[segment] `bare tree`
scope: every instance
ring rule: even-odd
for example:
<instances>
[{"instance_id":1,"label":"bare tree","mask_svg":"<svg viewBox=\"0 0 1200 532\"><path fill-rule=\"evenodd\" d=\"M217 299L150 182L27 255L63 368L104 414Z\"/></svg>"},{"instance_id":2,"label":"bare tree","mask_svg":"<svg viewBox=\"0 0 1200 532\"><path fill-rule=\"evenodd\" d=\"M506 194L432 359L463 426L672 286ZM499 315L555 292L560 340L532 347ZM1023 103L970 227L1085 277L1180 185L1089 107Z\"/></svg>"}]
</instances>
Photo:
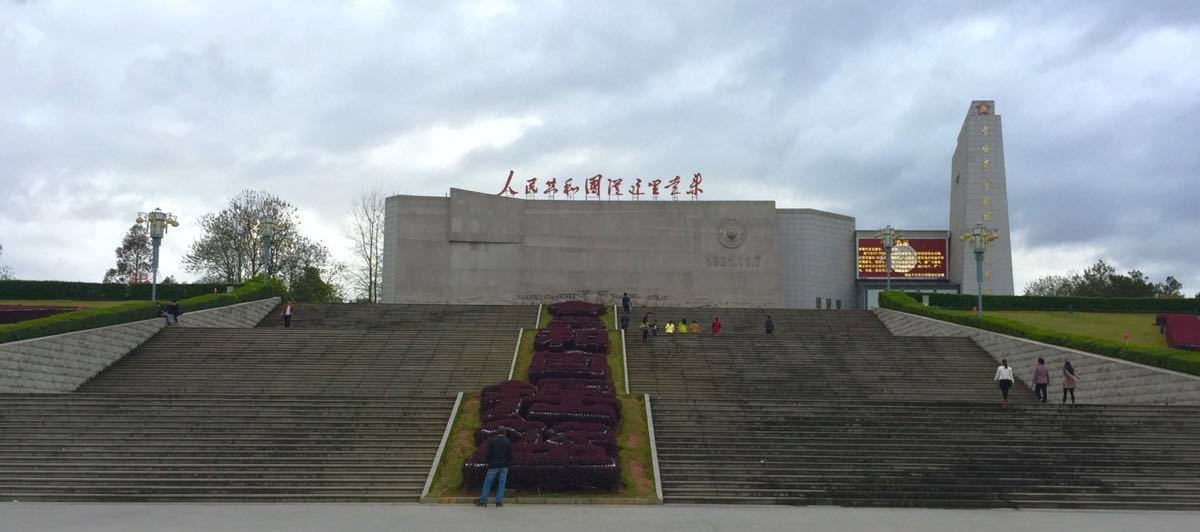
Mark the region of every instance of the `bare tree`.
<instances>
[{"instance_id":1,"label":"bare tree","mask_svg":"<svg viewBox=\"0 0 1200 532\"><path fill-rule=\"evenodd\" d=\"M14 279L14 275L13 270L9 267L4 265L0 265L0 280L9 280ZM3 245L0 245L0 257L3 253Z\"/></svg>"},{"instance_id":2,"label":"bare tree","mask_svg":"<svg viewBox=\"0 0 1200 532\"><path fill-rule=\"evenodd\" d=\"M347 274L359 298L374 303L380 302L382 298L383 267L383 249L385 218L385 196L377 187L363 191L355 198L350 209L351 221L347 237L351 238L354 261L349 267Z\"/></svg>"},{"instance_id":3,"label":"bare tree","mask_svg":"<svg viewBox=\"0 0 1200 532\"><path fill-rule=\"evenodd\" d=\"M139 284L151 282L152 241L146 227L142 224L133 224L123 238L120 247L115 249L116 260L116 267L108 270L103 277L103 283Z\"/></svg>"},{"instance_id":4,"label":"bare tree","mask_svg":"<svg viewBox=\"0 0 1200 532\"><path fill-rule=\"evenodd\" d=\"M264 217L273 220L273 234L271 244L270 273L290 285L302 276L306 267L313 266L327 272L334 265L327 248L321 243L312 241L299 233L297 209L289 203L266 192L245 190L233 197L227 207L218 212L204 215L199 221L204 234L191 245L189 253L183 259L188 271L199 272L206 281L240 283L260 273L262 269L262 245L258 230Z\"/></svg>"}]
</instances>

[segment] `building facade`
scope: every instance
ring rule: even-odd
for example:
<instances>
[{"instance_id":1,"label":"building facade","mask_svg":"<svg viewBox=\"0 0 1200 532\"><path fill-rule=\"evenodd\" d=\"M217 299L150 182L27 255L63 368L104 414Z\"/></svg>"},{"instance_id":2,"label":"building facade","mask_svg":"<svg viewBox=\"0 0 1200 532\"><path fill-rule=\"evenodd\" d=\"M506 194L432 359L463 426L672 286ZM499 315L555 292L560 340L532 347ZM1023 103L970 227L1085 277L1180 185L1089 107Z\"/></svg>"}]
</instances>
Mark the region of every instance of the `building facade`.
<instances>
[{"instance_id":1,"label":"building facade","mask_svg":"<svg viewBox=\"0 0 1200 532\"><path fill-rule=\"evenodd\" d=\"M780 307L785 305L777 212L773 202L646 201L642 202L542 200L524 200L453 189L448 198L395 196L386 200L384 275L384 303L522 304L567 299L610 301L629 291L644 306Z\"/></svg>"},{"instance_id":2,"label":"building facade","mask_svg":"<svg viewBox=\"0 0 1200 532\"><path fill-rule=\"evenodd\" d=\"M878 242L866 243L876 231L856 231L854 217L810 209L777 209L774 201L678 201L530 200L452 189L447 197L394 196L386 199L383 299L385 303L524 304L567 299L614 302L627 291L640 306L807 308L870 308L888 281L881 276L882 252ZM1013 288L1001 125L991 101L975 101L963 124L953 158L949 230L900 231L911 239L897 249L914 263L892 270L892 288L922 291L975 291L974 258L969 245L957 239L979 221L1002 234L986 255L985 291L1011 295Z\"/></svg>"}]
</instances>

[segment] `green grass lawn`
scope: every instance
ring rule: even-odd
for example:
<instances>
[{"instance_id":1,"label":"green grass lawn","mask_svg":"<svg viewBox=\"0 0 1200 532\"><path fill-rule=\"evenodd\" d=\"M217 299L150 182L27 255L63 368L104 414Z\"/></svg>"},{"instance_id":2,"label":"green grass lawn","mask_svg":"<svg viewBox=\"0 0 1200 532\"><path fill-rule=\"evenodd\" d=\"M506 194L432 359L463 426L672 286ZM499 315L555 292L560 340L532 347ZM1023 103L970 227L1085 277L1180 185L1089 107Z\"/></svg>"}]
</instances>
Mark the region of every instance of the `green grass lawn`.
<instances>
[{"instance_id":1,"label":"green grass lawn","mask_svg":"<svg viewBox=\"0 0 1200 532\"><path fill-rule=\"evenodd\" d=\"M105 308L135 302L140 302L143 300L103 301L60 300L0 300L0 304L9 305L36 306L51 306L72 307L95 308Z\"/></svg>"},{"instance_id":2,"label":"green grass lawn","mask_svg":"<svg viewBox=\"0 0 1200 532\"><path fill-rule=\"evenodd\" d=\"M1124 334L1128 333L1130 345L1161 347L1167 347L1165 336L1159 333L1158 327L1154 324L1155 313L1116 313L1080 312L1070 313L1058 311L989 311L985 309L985 314L1022 323L1040 328L1125 343Z\"/></svg>"}]
</instances>

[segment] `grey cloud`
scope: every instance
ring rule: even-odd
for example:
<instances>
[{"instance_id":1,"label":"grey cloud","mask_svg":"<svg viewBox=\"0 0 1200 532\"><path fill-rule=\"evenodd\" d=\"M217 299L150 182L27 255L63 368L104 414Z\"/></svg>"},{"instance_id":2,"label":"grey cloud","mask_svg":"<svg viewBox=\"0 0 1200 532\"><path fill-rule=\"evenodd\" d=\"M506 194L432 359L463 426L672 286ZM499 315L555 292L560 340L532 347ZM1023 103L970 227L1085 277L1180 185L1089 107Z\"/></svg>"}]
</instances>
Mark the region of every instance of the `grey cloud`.
<instances>
[{"instance_id":1,"label":"grey cloud","mask_svg":"<svg viewBox=\"0 0 1200 532\"><path fill-rule=\"evenodd\" d=\"M1115 263L1145 266L1151 276L1176 275L1191 289L1200 288L1200 251L1180 244L1200 222L1195 183L1197 133L1190 120L1200 108L1200 80L1181 72L1180 57L1122 57L1166 32L1193 45L1200 34L1200 5L1192 2L1046 4L1028 1L985 6L952 1L887 5L865 2L715 2L679 4L535 3L488 18L467 4L405 5L360 17L350 5L309 6L249 3L181 12L154 3L140 13L118 13L94 6L71 9L52 2L0 7L0 79L27 80L0 98L0 170L6 206L0 213L0 242L23 275L92 279L110 259L96 256L95 271L40 262L45 245L14 233L20 219L50 200L80 206L63 224L106 216L124 220L138 202L214 209L243 187L268 189L326 220L340 220L353 192L376 182L397 193L441 195L452 185L494 193L508 169L537 176L663 176L701 171L722 200L779 190L779 197L819 203L857 218L861 226L945 227L948 208L949 160L969 100L993 97L1004 120L1011 215L1026 249L1087 246L1104 250ZM480 146L448 168L376 167L363 160L366 150L440 126L459 128L484 120L526 117L542 120L504 148ZM45 193L48 182L82 199Z\"/></svg>"}]
</instances>

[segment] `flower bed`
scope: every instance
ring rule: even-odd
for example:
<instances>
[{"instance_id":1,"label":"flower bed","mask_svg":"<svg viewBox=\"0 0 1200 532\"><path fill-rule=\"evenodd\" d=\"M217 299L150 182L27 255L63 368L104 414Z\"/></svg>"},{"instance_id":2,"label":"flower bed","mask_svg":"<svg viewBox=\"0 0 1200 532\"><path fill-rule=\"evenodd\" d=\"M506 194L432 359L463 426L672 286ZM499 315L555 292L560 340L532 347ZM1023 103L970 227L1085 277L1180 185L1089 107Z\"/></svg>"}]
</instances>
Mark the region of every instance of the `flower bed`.
<instances>
[{"instance_id":1,"label":"flower bed","mask_svg":"<svg viewBox=\"0 0 1200 532\"><path fill-rule=\"evenodd\" d=\"M8 324L20 322L28 320L42 318L71 311L80 310L76 307L50 306L0 305L0 324Z\"/></svg>"},{"instance_id":2,"label":"flower bed","mask_svg":"<svg viewBox=\"0 0 1200 532\"><path fill-rule=\"evenodd\" d=\"M486 454L487 440L502 433L514 441L512 462L509 467L508 486L519 489L551 490L590 489L617 490L621 484L617 437L621 410L607 366L608 335L599 317L605 313L605 306L575 301L550 304L551 323L535 335L535 352L528 374L531 383L510 380L486 387L481 392L480 413L483 424L475 433L476 450L464 461L462 468L464 485L474 488L480 487L487 469Z\"/></svg>"}]
</instances>

